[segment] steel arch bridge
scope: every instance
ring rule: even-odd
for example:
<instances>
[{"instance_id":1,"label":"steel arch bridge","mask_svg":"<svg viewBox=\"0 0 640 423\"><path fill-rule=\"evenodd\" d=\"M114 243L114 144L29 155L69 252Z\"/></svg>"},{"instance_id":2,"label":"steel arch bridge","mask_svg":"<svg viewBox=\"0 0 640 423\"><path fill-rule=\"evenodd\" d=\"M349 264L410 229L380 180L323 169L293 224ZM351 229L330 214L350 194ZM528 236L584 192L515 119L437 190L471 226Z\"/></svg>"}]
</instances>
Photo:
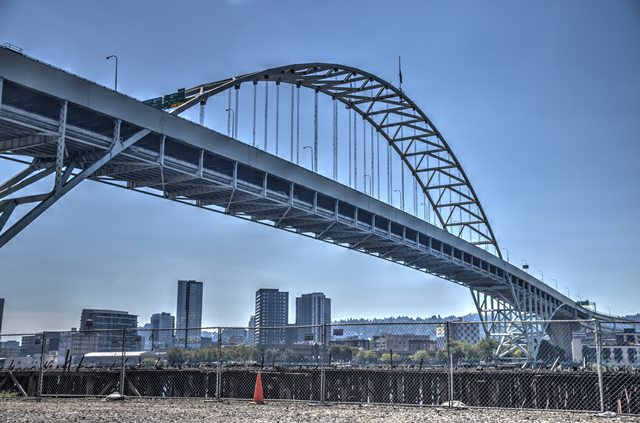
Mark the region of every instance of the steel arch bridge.
<instances>
[{"instance_id":1,"label":"steel arch bridge","mask_svg":"<svg viewBox=\"0 0 640 423\"><path fill-rule=\"evenodd\" d=\"M25 164L24 170L0 185L0 248L74 187L88 179L243 218L346 247L444 278L470 289L486 333L499 340L498 354L507 358L519 349L530 359L535 359L540 341L546 336L564 338L554 334L553 320L570 318L616 320L584 307L502 259L493 231L471 184L454 153L424 112L398 88L371 74L355 68L333 64L303 64L280 67L202 85L185 90L170 114L108 89L5 48L0 48L0 157ZM202 124L205 102L223 92L238 92L243 83L254 87L254 145L256 86L267 82L311 89L314 94L313 164L311 170L175 115L200 104ZM412 176L433 211L436 220L432 224L338 181L336 126L333 135L333 178L318 174L318 97L319 93L330 97L336 105L339 101L373 128ZM45 178L53 179L51 191L35 192ZM293 128L291 155L293 160Z\"/></svg>"},{"instance_id":2,"label":"steel arch bridge","mask_svg":"<svg viewBox=\"0 0 640 423\"><path fill-rule=\"evenodd\" d=\"M442 135L421 109L400 89L374 75L356 68L335 64L311 63L283 66L194 87L185 91L186 101L171 112L179 114L217 94L232 88L239 89L241 84L271 81L277 84L285 83L307 88L330 97L351 109L373 126L377 133L381 134L416 180L436 215L440 226L459 237L466 235L473 245L490 245L494 254L501 256L501 252L481 204L461 165ZM460 219L453 223L452 218L457 211ZM318 150L318 137L314 141L314 152ZM317 170L317 156L314 156L314 165Z\"/></svg>"}]
</instances>

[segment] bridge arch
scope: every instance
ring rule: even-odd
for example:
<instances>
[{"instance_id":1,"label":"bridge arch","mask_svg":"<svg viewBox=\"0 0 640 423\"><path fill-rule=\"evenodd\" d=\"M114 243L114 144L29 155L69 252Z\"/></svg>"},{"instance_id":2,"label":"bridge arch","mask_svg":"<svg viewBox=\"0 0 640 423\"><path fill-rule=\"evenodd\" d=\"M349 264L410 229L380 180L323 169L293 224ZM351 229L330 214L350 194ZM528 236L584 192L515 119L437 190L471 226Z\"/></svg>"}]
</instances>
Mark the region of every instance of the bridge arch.
<instances>
[{"instance_id":1,"label":"bridge arch","mask_svg":"<svg viewBox=\"0 0 640 423\"><path fill-rule=\"evenodd\" d=\"M486 214L472 185L452 149L430 119L402 89L375 75L353 67L328 63L308 63L282 66L196 86L185 90L186 101L173 110L171 114L179 114L222 92L247 83L257 84L263 82L285 83L310 89L328 96L353 110L376 129L410 172L428 201L441 227L449 232L502 258L501 252Z\"/></svg>"}]
</instances>

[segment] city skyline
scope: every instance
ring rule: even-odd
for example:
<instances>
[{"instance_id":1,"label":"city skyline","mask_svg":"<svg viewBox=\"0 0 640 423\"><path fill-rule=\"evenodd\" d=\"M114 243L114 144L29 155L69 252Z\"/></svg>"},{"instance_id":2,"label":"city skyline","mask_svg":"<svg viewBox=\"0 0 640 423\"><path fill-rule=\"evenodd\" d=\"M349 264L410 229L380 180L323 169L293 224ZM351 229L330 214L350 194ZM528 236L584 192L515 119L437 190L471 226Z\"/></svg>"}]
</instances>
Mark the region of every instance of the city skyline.
<instances>
[{"instance_id":1,"label":"city skyline","mask_svg":"<svg viewBox=\"0 0 640 423\"><path fill-rule=\"evenodd\" d=\"M466 318L470 316L476 316L474 312L463 314L441 314L428 312L422 315L386 314L365 317L351 314L342 314L337 318L332 317L332 299L320 291L308 292L295 292L290 296L290 292L272 288L259 288L251 298L245 302L253 307L247 323L245 321L234 322L224 325L218 323L189 326L191 328L214 329L220 327L252 329L256 327L251 325L255 315L256 298L260 291L275 291L281 294L286 294L286 301L287 307L286 314L287 322L275 326L314 326L321 325L326 322L335 323L350 321L368 320L372 322L409 318L419 320L430 320L434 318ZM120 315L124 318L134 318L138 325L127 328L144 330L155 329L168 330L171 326L176 333L176 339L178 339L178 323L177 316L170 311L155 311L148 318L139 313L135 314L135 310L118 310L111 308L89 309L83 308L81 312L80 325L76 326L45 329L45 331L56 332L75 331L79 330L89 332L93 329L104 329L104 327L95 327L88 328L84 323L87 318L85 314L90 315L95 313ZM35 328L31 330L12 334L29 334L42 332L42 328ZM204 282L182 280L177 282L196 282L204 285ZM12 335L8 332L0 332L0 334ZM314 340L319 339L319 335L315 334ZM119 324L120 329L125 327ZM185 342L182 337L180 342Z\"/></svg>"},{"instance_id":2,"label":"city skyline","mask_svg":"<svg viewBox=\"0 0 640 423\"><path fill-rule=\"evenodd\" d=\"M187 320L180 321L177 316L181 313L187 315L187 310L180 309L185 298L181 300L181 296L187 296L188 286L195 284L197 289L191 296L198 297L202 294L204 282L192 280L178 280L177 304L174 315L169 311L156 311L147 318L140 314L134 314L135 310L119 310L112 308L100 308L92 309L82 308L79 325L51 330L53 332L76 331L79 327L79 331L105 330L105 325L103 315L110 315L112 320L119 321L123 319L131 322L135 320L137 324L127 328L148 329L182 329ZM318 291L305 293L301 292L289 298L289 291L282 291L272 288L259 288L256 292L256 297L260 291L277 291L286 295L286 318L287 322L282 325L294 325L298 326L319 325L328 322L361 318L356 316L346 316L337 320L332 319L331 308L331 299L322 292ZM251 322L254 318L255 307L250 316L248 325L237 323L227 326L252 328ZM208 325L199 324L187 326L190 328L196 328L215 329L220 324ZM200 309L189 313L193 316L201 313ZM99 316L99 325L94 324L95 315ZM41 328L34 328L33 332L42 332ZM118 328L122 330L126 325L117 324ZM373 318L383 318L394 317L384 315ZM427 314L415 318L429 318ZM200 308L204 307L203 303L199 304ZM5 333L9 332L0 332L0 335ZM200 320L196 318L196 323Z\"/></svg>"},{"instance_id":3,"label":"city skyline","mask_svg":"<svg viewBox=\"0 0 640 423\"><path fill-rule=\"evenodd\" d=\"M183 87L283 64L323 60L357 66L397 83L397 56L402 56L405 89L429 115L453 147L475 186L506 256L518 267L526 260L533 275L575 299L596 300L599 310L625 315L637 312L636 236L640 229L636 216L639 202L631 181L640 179L635 159L640 153L634 127L640 108L637 8L621 3L604 6L596 2L568 2L547 13L550 3L531 5L528 14L506 3L495 11L470 2L463 5L474 19L458 17L457 6L417 2L406 6L422 12L405 16L391 9L390 33L402 34L411 26L414 43L391 43L376 28L376 4L362 10L348 4L340 20L355 12L370 42L356 48L301 17L296 7L274 17L276 31L265 31L264 16L272 11L266 1L209 4L201 9L167 4L149 11L149 23L135 22L137 7L120 2L98 20L73 18L74 14L93 16L82 1L64 11L44 1L37 7L5 2L0 13L0 41L18 45L29 55L110 87L113 83L113 63L104 60L109 53L120 55L120 92L143 100ZM254 224L87 182L41 217L0 251L1 296L6 298L4 332L70 328L83 307L135 310L140 316L173 309L174 281L186 276L211 282L204 295L203 325L231 325L245 321L252 308L242 300L262 286L276 286L287 292L321 290L334 300L335 317L397 315L466 314L475 310L467 289L391 263ZM203 25L214 15L220 22L207 38L187 27L179 39L156 30L155 23L187 10ZM44 39L22 24L26 19L43 26L54 16L69 24ZM617 152L615 163L603 163L601 143ZM236 33L224 47L210 41ZM611 185L608 175L616 173L625 183ZM8 164L0 176L5 179L17 171ZM440 16L430 25L423 25L423 15ZM276 47L281 39L289 39L286 53ZM229 24L238 19L245 23L241 31ZM119 20L122 29L103 23ZM35 267L30 258L39 257Z\"/></svg>"}]
</instances>

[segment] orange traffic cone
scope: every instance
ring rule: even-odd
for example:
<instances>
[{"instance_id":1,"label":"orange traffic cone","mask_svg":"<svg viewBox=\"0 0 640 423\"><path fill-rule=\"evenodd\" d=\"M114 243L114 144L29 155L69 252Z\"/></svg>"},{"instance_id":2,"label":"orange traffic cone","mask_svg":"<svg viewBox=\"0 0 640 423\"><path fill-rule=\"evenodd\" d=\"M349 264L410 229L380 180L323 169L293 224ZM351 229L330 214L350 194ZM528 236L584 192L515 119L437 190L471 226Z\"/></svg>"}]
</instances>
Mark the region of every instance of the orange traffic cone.
<instances>
[{"instance_id":1,"label":"orange traffic cone","mask_svg":"<svg viewBox=\"0 0 640 423\"><path fill-rule=\"evenodd\" d=\"M256 404L265 404L263 393L263 388L262 383L261 376L260 372L258 372L255 385L253 401Z\"/></svg>"}]
</instances>

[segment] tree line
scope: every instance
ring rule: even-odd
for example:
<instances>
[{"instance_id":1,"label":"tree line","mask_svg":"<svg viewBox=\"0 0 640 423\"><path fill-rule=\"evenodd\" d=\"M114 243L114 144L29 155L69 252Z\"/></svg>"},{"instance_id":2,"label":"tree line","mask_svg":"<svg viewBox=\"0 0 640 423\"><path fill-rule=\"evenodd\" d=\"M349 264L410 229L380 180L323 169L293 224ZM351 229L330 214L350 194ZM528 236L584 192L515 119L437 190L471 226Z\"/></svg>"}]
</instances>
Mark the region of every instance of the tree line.
<instances>
[{"instance_id":1,"label":"tree line","mask_svg":"<svg viewBox=\"0 0 640 423\"><path fill-rule=\"evenodd\" d=\"M499 342L489 338L485 338L474 344L463 341L452 341L450 346L437 349L418 350L409 354L391 350L381 351L345 346L331 345L324 356L320 345L316 345L304 351L296 351L290 348L277 349L271 348L264 349L251 345L241 345L225 346L220 349L213 347L189 350L174 348L170 349L166 352L165 359L168 364L173 365L177 363L217 363L219 350L222 354L222 361L226 363L243 364L255 363L265 365L292 364L309 364L318 363L323 360L328 363L337 364L372 365L401 364L449 364L449 349L451 353L451 359L454 365L473 364L482 362L491 363L496 361L495 353ZM565 351L547 341L542 341L538 353L538 362L543 363L552 363L556 360L564 361L566 357ZM525 355L517 349L509 357L516 358Z\"/></svg>"}]
</instances>

